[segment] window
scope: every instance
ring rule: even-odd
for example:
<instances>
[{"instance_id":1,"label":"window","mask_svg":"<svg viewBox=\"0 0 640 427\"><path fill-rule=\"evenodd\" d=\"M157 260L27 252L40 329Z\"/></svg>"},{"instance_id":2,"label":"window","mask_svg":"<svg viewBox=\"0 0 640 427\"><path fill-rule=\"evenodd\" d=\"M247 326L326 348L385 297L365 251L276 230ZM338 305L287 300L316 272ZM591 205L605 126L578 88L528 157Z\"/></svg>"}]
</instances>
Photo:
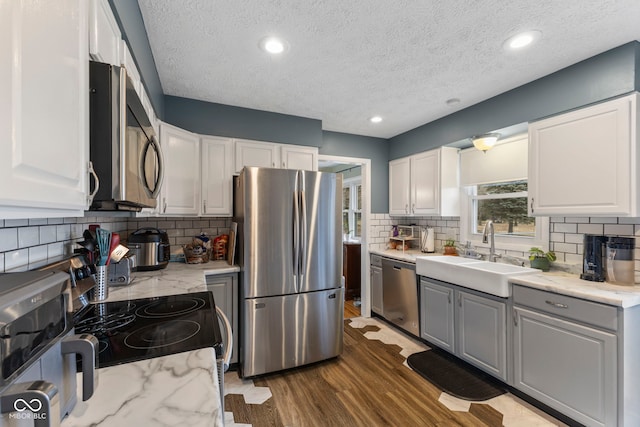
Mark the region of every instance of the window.
<instances>
[{"instance_id":1,"label":"window","mask_svg":"<svg viewBox=\"0 0 640 427\"><path fill-rule=\"evenodd\" d=\"M541 218L529 217L527 207L528 197L526 180L482 184L465 187L466 197L462 204L461 231L461 240L465 239L475 244L481 244L484 227L489 220L493 220L496 245L499 249L516 250L526 252L533 246L548 247L548 218Z\"/></svg>"},{"instance_id":2,"label":"window","mask_svg":"<svg viewBox=\"0 0 640 427\"><path fill-rule=\"evenodd\" d=\"M360 178L356 178L354 179L347 179L343 181L343 233L353 239L359 239L362 234L361 226L362 224L362 187Z\"/></svg>"}]
</instances>

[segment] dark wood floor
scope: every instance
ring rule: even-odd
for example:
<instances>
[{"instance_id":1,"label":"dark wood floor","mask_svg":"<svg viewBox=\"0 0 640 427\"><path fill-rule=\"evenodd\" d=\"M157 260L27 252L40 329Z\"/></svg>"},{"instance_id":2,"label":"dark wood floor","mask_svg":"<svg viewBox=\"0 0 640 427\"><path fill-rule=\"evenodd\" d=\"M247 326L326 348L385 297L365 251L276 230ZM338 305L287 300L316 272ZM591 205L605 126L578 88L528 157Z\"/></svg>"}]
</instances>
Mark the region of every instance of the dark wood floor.
<instances>
[{"instance_id":1,"label":"dark wood floor","mask_svg":"<svg viewBox=\"0 0 640 427\"><path fill-rule=\"evenodd\" d=\"M344 319L348 319L356 317L359 317L361 314L361 309L359 305L357 307L354 303L354 300L346 300L344 306Z\"/></svg>"},{"instance_id":2,"label":"dark wood floor","mask_svg":"<svg viewBox=\"0 0 640 427\"><path fill-rule=\"evenodd\" d=\"M226 411L233 411L235 423L247 423L257 427L264 426L468 426L502 426L502 414L487 405L473 404L469 412L452 412L437 401L441 392L419 375L403 365L404 357L399 354L400 347L365 338L364 332L380 330L376 325L363 328L351 328L349 320L345 320L344 350L342 355L334 359L316 364L254 379L255 386L269 386L273 396L261 405L246 404L242 395L226 395L225 400Z\"/></svg>"}]
</instances>

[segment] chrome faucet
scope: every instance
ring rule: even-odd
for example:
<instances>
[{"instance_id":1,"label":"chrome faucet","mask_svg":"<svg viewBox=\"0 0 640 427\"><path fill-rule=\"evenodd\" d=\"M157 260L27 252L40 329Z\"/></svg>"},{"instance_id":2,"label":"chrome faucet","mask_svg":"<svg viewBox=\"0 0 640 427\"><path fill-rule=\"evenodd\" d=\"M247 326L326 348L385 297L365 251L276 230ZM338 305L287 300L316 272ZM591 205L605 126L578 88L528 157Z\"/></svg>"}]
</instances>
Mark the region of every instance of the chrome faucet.
<instances>
[{"instance_id":1,"label":"chrome faucet","mask_svg":"<svg viewBox=\"0 0 640 427\"><path fill-rule=\"evenodd\" d=\"M482 243L489 243L489 235L490 237L490 245L489 262L496 262L497 257L498 259L502 255L496 254L495 249L495 242L493 220L488 220L485 224L483 232Z\"/></svg>"}]
</instances>

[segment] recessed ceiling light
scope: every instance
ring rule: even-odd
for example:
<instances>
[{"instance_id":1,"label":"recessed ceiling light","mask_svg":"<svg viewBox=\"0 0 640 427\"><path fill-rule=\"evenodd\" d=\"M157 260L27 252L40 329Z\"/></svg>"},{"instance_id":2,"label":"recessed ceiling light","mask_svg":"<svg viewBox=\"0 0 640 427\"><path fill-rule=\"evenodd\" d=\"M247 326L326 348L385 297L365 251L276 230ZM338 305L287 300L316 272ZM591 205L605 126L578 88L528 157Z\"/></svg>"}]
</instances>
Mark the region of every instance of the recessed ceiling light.
<instances>
[{"instance_id":1,"label":"recessed ceiling light","mask_svg":"<svg viewBox=\"0 0 640 427\"><path fill-rule=\"evenodd\" d=\"M287 46L285 42L275 37L266 37L261 40L260 45L261 49L269 53L274 54L279 54L285 51Z\"/></svg>"},{"instance_id":2,"label":"recessed ceiling light","mask_svg":"<svg viewBox=\"0 0 640 427\"><path fill-rule=\"evenodd\" d=\"M382 117L378 116L374 116L369 119L371 123L380 123L382 121Z\"/></svg>"},{"instance_id":3,"label":"recessed ceiling light","mask_svg":"<svg viewBox=\"0 0 640 427\"><path fill-rule=\"evenodd\" d=\"M532 30L517 34L509 38L505 41L503 45L506 50L518 50L530 45L539 39L542 35L541 31L536 30Z\"/></svg>"}]
</instances>

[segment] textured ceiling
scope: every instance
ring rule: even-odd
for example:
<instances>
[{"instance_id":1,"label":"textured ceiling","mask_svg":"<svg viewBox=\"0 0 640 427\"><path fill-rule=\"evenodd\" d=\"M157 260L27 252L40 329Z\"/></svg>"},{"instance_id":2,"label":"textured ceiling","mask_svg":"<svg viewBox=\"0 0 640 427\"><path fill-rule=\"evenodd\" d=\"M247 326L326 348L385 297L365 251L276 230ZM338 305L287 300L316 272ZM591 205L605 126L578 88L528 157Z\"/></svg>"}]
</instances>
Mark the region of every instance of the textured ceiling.
<instances>
[{"instance_id":1,"label":"textured ceiling","mask_svg":"<svg viewBox=\"0 0 640 427\"><path fill-rule=\"evenodd\" d=\"M610 49L640 38L640 0L413 0L138 0L165 94L322 120L324 130L389 138L499 94ZM542 38L528 50L509 54L502 49L503 42L511 35L530 29L542 30ZM259 49L259 41L270 34L287 39L289 50L279 57L272 57ZM374 115L383 116L383 123L372 124L367 119ZM462 101L453 107L445 104L451 97Z\"/></svg>"}]
</instances>

